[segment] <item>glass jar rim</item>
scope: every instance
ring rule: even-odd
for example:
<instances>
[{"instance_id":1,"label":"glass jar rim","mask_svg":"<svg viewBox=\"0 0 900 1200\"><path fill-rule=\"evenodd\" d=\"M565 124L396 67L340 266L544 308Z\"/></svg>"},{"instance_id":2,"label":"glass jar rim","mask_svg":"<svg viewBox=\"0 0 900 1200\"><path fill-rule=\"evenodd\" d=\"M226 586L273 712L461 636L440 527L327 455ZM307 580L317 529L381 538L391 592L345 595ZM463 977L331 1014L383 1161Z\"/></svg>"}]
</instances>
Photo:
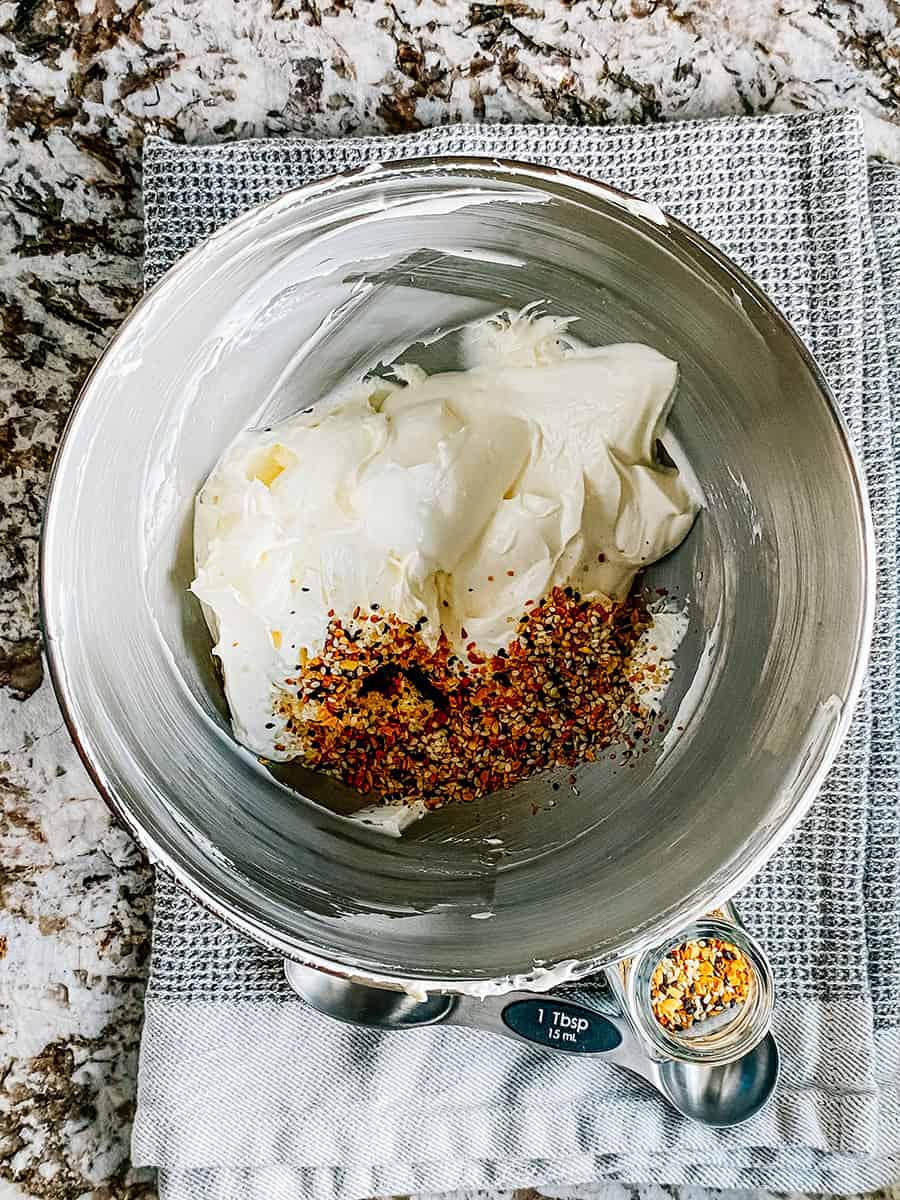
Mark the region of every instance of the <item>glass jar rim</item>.
<instances>
[{"instance_id":1,"label":"glass jar rim","mask_svg":"<svg viewBox=\"0 0 900 1200\"><path fill-rule=\"evenodd\" d=\"M768 958L758 941L735 919L710 915L699 918L667 939L642 951L629 963L625 983L625 997L631 1018L642 1037L649 1043L652 1052L663 1057L710 1065L719 1065L739 1059L756 1047L769 1031L774 1000L774 980ZM650 980L655 968L669 953L686 942L717 938L732 945L743 954L750 966L752 990L731 1021L704 1034L698 1030L692 1034L667 1030L654 1015L650 995Z\"/></svg>"}]
</instances>

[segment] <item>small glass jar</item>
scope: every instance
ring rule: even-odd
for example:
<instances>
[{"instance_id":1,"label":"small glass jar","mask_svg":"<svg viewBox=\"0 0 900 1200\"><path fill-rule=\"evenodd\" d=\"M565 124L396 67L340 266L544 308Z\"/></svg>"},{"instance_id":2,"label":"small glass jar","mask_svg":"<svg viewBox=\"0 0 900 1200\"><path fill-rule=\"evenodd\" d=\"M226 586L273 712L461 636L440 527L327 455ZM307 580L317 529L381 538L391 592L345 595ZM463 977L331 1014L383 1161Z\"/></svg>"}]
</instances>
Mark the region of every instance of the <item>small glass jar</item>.
<instances>
[{"instance_id":1,"label":"small glass jar","mask_svg":"<svg viewBox=\"0 0 900 1200\"><path fill-rule=\"evenodd\" d=\"M728 915L721 910L699 919L670 938L620 965L618 992L637 1030L655 1056L711 1065L727 1063L742 1057L756 1047L769 1030L774 1000L774 983L770 965L761 945L741 926L731 906ZM745 959L749 968L748 993L741 1003L718 1014L697 1020L686 1030L672 1030L660 1023L654 1011L652 996L652 976L659 963L685 943L709 940L718 939L733 946Z\"/></svg>"}]
</instances>

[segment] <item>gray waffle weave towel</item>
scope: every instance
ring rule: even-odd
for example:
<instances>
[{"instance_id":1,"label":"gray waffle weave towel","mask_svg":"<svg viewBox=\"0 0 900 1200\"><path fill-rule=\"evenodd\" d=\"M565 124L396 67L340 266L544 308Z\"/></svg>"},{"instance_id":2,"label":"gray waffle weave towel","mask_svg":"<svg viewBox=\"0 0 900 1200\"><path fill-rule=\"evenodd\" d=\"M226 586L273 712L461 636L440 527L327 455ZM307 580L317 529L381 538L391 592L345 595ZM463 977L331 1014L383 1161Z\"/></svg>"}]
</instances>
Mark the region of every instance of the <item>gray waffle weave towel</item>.
<instances>
[{"instance_id":1,"label":"gray waffle weave towel","mask_svg":"<svg viewBox=\"0 0 900 1200\"><path fill-rule=\"evenodd\" d=\"M650 198L703 232L748 270L787 313L824 367L864 459L879 541L881 591L871 671L851 733L819 799L800 830L741 896L742 912L771 952L780 990L775 1025L786 1056L782 1084L769 1110L735 1130L713 1131L680 1119L639 1081L601 1063L550 1056L474 1032L436 1029L388 1035L342 1027L310 1012L286 990L277 958L211 919L164 876L159 881L134 1147L135 1162L160 1166L163 1200L350 1200L354 1197L534 1185L559 1193L609 1192L609 1182L832 1192L872 1188L900 1178L900 829L897 738L897 451L900 427L891 399L900 392L900 177L887 167L867 171L859 122L852 114L601 130L536 127L452 127L395 139L251 142L222 147L180 147L150 139L145 152L146 272L148 285L221 223L288 188L369 161L429 154L498 155L567 167Z\"/></svg>"}]
</instances>

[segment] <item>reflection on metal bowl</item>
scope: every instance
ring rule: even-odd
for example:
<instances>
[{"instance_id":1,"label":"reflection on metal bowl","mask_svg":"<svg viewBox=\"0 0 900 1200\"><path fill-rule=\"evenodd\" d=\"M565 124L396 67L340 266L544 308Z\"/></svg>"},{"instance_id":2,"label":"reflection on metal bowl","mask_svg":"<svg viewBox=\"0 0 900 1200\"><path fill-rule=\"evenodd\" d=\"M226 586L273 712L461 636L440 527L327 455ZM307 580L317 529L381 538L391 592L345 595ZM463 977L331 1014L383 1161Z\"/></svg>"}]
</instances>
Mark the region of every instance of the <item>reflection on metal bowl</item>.
<instances>
[{"instance_id":1,"label":"reflection on metal bowl","mask_svg":"<svg viewBox=\"0 0 900 1200\"><path fill-rule=\"evenodd\" d=\"M51 668L67 719L98 784L151 854L214 910L284 954L366 976L468 983L531 973L535 959L575 974L664 936L735 890L774 851L810 804L846 728L864 667L874 600L872 538L866 500L842 422L818 370L788 325L749 280L694 233L650 206L562 172L485 160L445 159L392 164L310 185L251 211L184 258L135 310L89 379L66 434L54 474L43 543L43 606ZM395 841L345 818L347 792L332 781L291 767L286 787L234 744L199 607L191 596L191 516L195 492L224 447L241 428L275 421L419 341L413 356L431 370L456 366L454 338L435 335L504 306L521 307L538 298L553 312L576 316L578 336L587 343L645 341L680 362L680 383L670 424L698 475L708 504L682 548L652 569L650 583L689 601L690 625L666 701L669 732L628 770L606 761L583 766L550 807L552 777L538 777L472 804L435 812Z\"/></svg>"}]
</instances>

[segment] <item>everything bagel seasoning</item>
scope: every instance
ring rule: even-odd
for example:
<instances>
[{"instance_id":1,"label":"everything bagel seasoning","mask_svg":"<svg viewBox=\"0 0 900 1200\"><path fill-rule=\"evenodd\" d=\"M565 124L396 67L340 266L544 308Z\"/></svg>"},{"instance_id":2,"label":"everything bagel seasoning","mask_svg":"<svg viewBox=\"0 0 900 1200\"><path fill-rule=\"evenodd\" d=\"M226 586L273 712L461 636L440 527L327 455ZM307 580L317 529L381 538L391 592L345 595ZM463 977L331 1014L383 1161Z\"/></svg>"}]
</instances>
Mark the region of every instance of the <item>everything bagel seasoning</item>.
<instances>
[{"instance_id":1,"label":"everything bagel seasoning","mask_svg":"<svg viewBox=\"0 0 900 1200\"><path fill-rule=\"evenodd\" d=\"M620 605L583 600L572 588L557 588L539 602L528 604L508 647L487 656L470 640L460 658L443 634L432 647L422 635L422 624L409 624L373 605L371 610L355 610L350 621L332 617L324 647L314 658L302 654L295 675L287 679L274 708L285 729L275 749L295 753L306 765L331 774L362 793L373 793L385 802L422 802L431 809L453 800L467 801L508 786L541 770L595 760L602 752L616 745L616 769L627 766L648 743L656 718L639 700L642 687L652 688L668 666L632 654L653 618L636 594Z\"/></svg>"}]
</instances>

